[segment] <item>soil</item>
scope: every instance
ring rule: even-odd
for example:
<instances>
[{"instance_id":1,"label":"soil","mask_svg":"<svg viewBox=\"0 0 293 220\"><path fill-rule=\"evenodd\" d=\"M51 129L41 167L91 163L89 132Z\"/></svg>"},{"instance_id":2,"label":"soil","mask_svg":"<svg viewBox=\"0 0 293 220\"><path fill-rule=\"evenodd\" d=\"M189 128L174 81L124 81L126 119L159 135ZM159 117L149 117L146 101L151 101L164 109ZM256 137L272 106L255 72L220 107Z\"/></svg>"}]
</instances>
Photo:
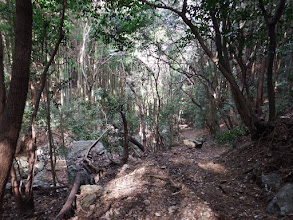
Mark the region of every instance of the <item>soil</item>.
<instances>
[{"instance_id":1,"label":"soil","mask_svg":"<svg viewBox=\"0 0 293 220\"><path fill-rule=\"evenodd\" d=\"M273 220L277 218L266 213L266 207L271 199L275 192L262 188L260 184L261 173L278 172L282 175L282 184L293 181L292 172L292 132L290 127L283 128L282 122L271 137L262 138L257 142L251 141L249 136L232 145L218 145L209 137L200 149L178 144L171 148L159 151L155 153L149 152L138 158L131 157L126 165L106 168L99 183L106 190L96 203L92 205L90 210L77 210L70 219L140 219L144 220L161 219L204 219L208 220L225 219L248 219ZM68 188L48 191L35 190L36 212L33 217L26 219L54 219L64 203L69 192ZM5 208L4 219L16 219L15 204L11 195L7 194L5 198ZM191 128L182 128L182 139L199 138L207 135L206 130L195 130ZM280 148L274 148L274 144L281 143L287 149ZM293 216L288 216L281 219L293 219Z\"/></svg>"}]
</instances>

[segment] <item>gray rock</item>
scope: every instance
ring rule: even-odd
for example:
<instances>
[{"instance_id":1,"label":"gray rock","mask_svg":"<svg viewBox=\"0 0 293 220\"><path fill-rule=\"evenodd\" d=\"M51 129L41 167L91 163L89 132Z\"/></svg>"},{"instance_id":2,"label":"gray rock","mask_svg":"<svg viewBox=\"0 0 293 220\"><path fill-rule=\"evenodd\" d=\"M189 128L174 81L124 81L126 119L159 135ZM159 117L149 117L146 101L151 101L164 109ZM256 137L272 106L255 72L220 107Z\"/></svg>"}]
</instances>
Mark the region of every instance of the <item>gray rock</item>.
<instances>
[{"instance_id":1,"label":"gray rock","mask_svg":"<svg viewBox=\"0 0 293 220\"><path fill-rule=\"evenodd\" d=\"M286 184L286 185L282 187L272 200L267 207L267 211L268 213L279 217L281 216L285 216L291 214L293 214L293 184Z\"/></svg>"},{"instance_id":2,"label":"gray rock","mask_svg":"<svg viewBox=\"0 0 293 220\"><path fill-rule=\"evenodd\" d=\"M72 184L74 183L77 172L79 172L81 173L81 177L80 184L83 185L91 184L93 182L92 179L92 178L89 173L80 166L78 164L76 165L71 165L67 167L68 179L71 185Z\"/></svg>"},{"instance_id":3,"label":"gray rock","mask_svg":"<svg viewBox=\"0 0 293 220\"><path fill-rule=\"evenodd\" d=\"M183 144L189 147L196 148L201 148L204 142L204 140L200 138L201 139L187 139L183 140Z\"/></svg>"},{"instance_id":4,"label":"gray rock","mask_svg":"<svg viewBox=\"0 0 293 220\"><path fill-rule=\"evenodd\" d=\"M264 174L261 176L262 186L266 188L266 190L276 190L280 188L281 182L281 178L279 174L273 173L269 173L271 174Z\"/></svg>"},{"instance_id":5,"label":"gray rock","mask_svg":"<svg viewBox=\"0 0 293 220\"><path fill-rule=\"evenodd\" d=\"M80 195L77 196L77 210L88 210L92 209L93 203L94 205L100 196L101 196L104 191L103 187L96 185L83 185L79 188L81 189Z\"/></svg>"},{"instance_id":6,"label":"gray rock","mask_svg":"<svg viewBox=\"0 0 293 220\"><path fill-rule=\"evenodd\" d=\"M90 146L96 141L92 140L88 140L90 141L78 141L74 142L74 143L69 150L67 156L67 160L70 160L75 159L78 157L84 157L85 154L89 146ZM95 152L99 154L100 154L107 151L106 150L101 142L98 142L91 150L91 152Z\"/></svg>"},{"instance_id":7,"label":"gray rock","mask_svg":"<svg viewBox=\"0 0 293 220\"><path fill-rule=\"evenodd\" d=\"M92 140L89 140L91 141L76 141L69 150L66 157L67 170L68 174L69 181L72 185L74 181L77 173L77 172L81 172L81 185L93 183L94 182L93 177L91 177L87 171L82 168L84 167L81 166L83 159L86 154L89 147L96 141ZM90 153L92 154L103 155L101 154L106 155L106 158L109 158L109 154L101 142L99 142L91 149Z\"/></svg>"}]
</instances>

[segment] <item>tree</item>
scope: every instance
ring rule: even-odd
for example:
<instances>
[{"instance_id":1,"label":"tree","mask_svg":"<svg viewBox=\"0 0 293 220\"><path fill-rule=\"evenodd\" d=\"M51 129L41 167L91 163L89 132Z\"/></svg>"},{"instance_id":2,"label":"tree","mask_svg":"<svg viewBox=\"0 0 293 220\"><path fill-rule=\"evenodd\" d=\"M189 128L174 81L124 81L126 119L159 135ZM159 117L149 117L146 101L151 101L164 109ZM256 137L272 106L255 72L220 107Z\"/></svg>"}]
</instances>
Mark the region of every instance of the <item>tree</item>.
<instances>
[{"instance_id":1,"label":"tree","mask_svg":"<svg viewBox=\"0 0 293 220\"><path fill-rule=\"evenodd\" d=\"M158 9L162 9L170 11L179 17L185 24L188 28L188 30L199 43L199 44L205 53L226 79L229 83L231 92L237 109L242 121L248 128L253 137L257 137L263 128L262 125L252 110L248 86L245 87L247 74L251 69L252 66L251 61L254 55L254 53L245 42L245 35L242 33L240 37L234 36L234 42L236 39L236 44L232 45L233 39L228 36L239 31L235 30L231 24L232 15L236 15L243 6L238 1L226 1L224 0L219 2L211 1L205 1L198 4L185 0L181 2L176 1L172 3L168 1L164 2L160 1L152 1L142 0L142 2L151 7ZM235 25L244 30L241 26L241 21L245 26L251 18L240 18ZM240 85L237 81L239 80L234 74L235 70L240 70L243 79ZM214 42L216 51L211 50L208 41L211 37ZM246 98L240 87L242 83L246 89ZM232 58L236 61L238 66L236 67L232 62ZM210 24L213 28L209 28L206 24ZM249 9L258 10L255 8L251 8ZM249 5L248 3L243 5Z\"/></svg>"},{"instance_id":2,"label":"tree","mask_svg":"<svg viewBox=\"0 0 293 220\"><path fill-rule=\"evenodd\" d=\"M21 126L24 109L27 96L28 87L30 72L30 66L32 42L32 4L30 0L16 0L16 18L15 41L15 48L13 56L12 75L9 92L8 93L6 102L4 105L3 111L0 117L0 218L3 211L2 207L5 189L6 184L12 163ZM0 92L0 97L4 97L3 89ZM1 79L3 76L4 72L0 71ZM1 87L3 88L3 80L0 81Z\"/></svg>"},{"instance_id":3,"label":"tree","mask_svg":"<svg viewBox=\"0 0 293 220\"><path fill-rule=\"evenodd\" d=\"M281 17L283 11L285 6L286 0L280 0L278 7L277 7L273 16L270 16L265 8L263 1L264 0L259 0L259 7L260 7L266 23L268 31L269 39L268 55L267 78L268 100L269 98L269 119L270 121L274 120L276 112L275 107L276 109L275 102L275 94L273 82L273 71L274 61L276 53L277 42L276 35L276 26Z\"/></svg>"}]
</instances>

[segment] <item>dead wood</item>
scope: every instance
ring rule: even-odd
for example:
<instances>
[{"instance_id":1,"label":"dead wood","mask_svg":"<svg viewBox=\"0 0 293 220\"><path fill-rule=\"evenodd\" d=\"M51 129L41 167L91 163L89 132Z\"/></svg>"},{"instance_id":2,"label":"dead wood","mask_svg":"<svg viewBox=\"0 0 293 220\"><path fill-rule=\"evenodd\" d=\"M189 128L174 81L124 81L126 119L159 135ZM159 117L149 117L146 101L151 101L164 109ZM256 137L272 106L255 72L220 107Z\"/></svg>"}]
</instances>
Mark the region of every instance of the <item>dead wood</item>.
<instances>
[{"instance_id":1,"label":"dead wood","mask_svg":"<svg viewBox=\"0 0 293 220\"><path fill-rule=\"evenodd\" d=\"M66 214L70 211L71 207L72 204L75 198L75 196L80 186L81 174L82 173L78 172L75 179L74 184L67 199L66 203L65 203L55 219L56 220L61 220L65 214Z\"/></svg>"},{"instance_id":2,"label":"dead wood","mask_svg":"<svg viewBox=\"0 0 293 220\"><path fill-rule=\"evenodd\" d=\"M97 140L89 147L86 154L85 155L84 160L86 161L89 159L87 158L89 153L91 150L101 139L110 129L111 128L107 128Z\"/></svg>"},{"instance_id":3,"label":"dead wood","mask_svg":"<svg viewBox=\"0 0 293 220\"><path fill-rule=\"evenodd\" d=\"M145 150L144 146L133 137L132 136L128 134L127 137L130 142L137 146L140 150L144 152ZM117 124L112 123L113 127L116 129L118 129L119 133L122 135L125 133L120 130L123 130L116 125Z\"/></svg>"},{"instance_id":4,"label":"dead wood","mask_svg":"<svg viewBox=\"0 0 293 220\"><path fill-rule=\"evenodd\" d=\"M92 170L94 170L95 173L100 173L102 171L103 173L103 170L99 167L95 166L88 158L89 153L91 150L101 139L110 129L111 128L107 128L97 140L90 146L89 147L84 157L84 160L89 168ZM88 172L88 169L87 170Z\"/></svg>"}]
</instances>

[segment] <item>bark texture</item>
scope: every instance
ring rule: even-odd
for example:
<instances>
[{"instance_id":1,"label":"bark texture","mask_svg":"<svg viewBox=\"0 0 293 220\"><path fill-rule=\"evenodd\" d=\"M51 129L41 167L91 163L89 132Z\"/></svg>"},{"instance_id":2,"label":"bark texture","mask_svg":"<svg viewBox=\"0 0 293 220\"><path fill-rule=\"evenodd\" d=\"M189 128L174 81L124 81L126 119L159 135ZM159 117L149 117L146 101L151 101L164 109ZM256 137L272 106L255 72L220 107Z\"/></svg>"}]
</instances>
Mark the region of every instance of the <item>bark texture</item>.
<instances>
[{"instance_id":1,"label":"bark texture","mask_svg":"<svg viewBox=\"0 0 293 220\"><path fill-rule=\"evenodd\" d=\"M0 116L0 218L1 220L4 193L7 180L11 167L21 126L24 109L28 91L30 60L31 56L32 36L32 4L30 0L16 0L16 25L15 48L13 59L12 71L12 75L9 92L7 97L7 101L3 112Z\"/></svg>"}]
</instances>

